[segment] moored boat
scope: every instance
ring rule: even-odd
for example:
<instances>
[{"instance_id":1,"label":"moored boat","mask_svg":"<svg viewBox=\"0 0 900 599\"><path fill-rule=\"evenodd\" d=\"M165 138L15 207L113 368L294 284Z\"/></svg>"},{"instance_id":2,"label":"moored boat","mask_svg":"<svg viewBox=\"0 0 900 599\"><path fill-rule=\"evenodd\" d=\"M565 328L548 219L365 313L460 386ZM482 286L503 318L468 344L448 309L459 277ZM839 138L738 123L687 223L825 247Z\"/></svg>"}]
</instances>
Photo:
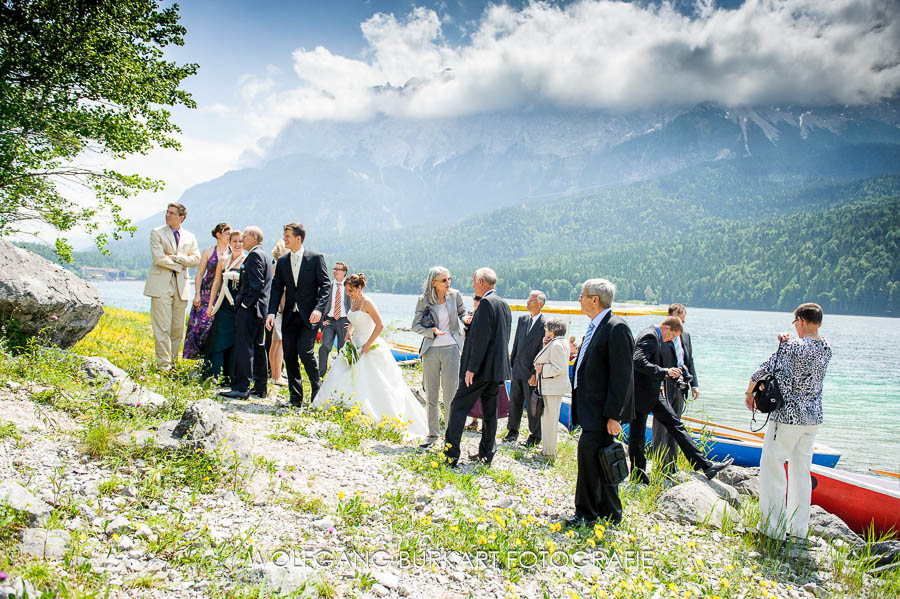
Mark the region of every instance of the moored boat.
<instances>
[{"instance_id":1,"label":"moored boat","mask_svg":"<svg viewBox=\"0 0 900 599\"><path fill-rule=\"evenodd\" d=\"M811 469L812 487L811 502L842 519L851 529L864 536L871 530L876 537L893 534L896 538L900 532L900 482L886 478L826 468L814 464Z\"/></svg>"},{"instance_id":2,"label":"moored boat","mask_svg":"<svg viewBox=\"0 0 900 599\"><path fill-rule=\"evenodd\" d=\"M741 431L737 429L726 430L723 425L716 425L712 422L703 429L687 426L695 443L701 446L709 459L720 461L732 457L735 465L747 467L758 467L760 463L762 450L762 440L748 431ZM834 468L842 455L838 450L817 443L814 447L813 464L829 468ZM652 416L648 421L645 437L645 442L649 445L652 440ZM626 423L623 427L623 436L627 441L628 433L628 427Z\"/></svg>"}]
</instances>

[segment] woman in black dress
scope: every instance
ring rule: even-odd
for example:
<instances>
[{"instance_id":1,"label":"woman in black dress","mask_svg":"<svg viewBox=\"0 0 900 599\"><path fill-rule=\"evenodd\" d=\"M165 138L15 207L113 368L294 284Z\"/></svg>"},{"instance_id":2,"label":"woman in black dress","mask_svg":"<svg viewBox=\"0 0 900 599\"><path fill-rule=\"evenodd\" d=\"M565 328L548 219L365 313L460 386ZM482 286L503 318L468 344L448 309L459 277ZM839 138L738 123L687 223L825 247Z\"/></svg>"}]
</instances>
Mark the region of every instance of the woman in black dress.
<instances>
[{"instance_id":1,"label":"woman in black dress","mask_svg":"<svg viewBox=\"0 0 900 599\"><path fill-rule=\"evenodd\" d=\"M220 385L225 385L232 372L231 351L235 337L235 317L234 300L239 288L240 270L246 255L242 248L242 233L236 230L231 233L228 253L218 263L207 309L207 313L214 318L206 346L208 370L206 376L215 378Z\"/></svg>"}]
</instances>

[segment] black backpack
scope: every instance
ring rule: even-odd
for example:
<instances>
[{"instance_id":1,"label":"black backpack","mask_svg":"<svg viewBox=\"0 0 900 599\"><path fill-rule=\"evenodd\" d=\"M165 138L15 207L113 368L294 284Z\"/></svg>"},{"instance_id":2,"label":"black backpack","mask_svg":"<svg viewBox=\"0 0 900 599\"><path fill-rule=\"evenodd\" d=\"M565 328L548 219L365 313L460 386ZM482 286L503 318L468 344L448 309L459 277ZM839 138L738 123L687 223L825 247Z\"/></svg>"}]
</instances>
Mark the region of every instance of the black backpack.
<instances>
[{"instance_id":1,"label":"black backpack","mask_svg":"<svg viewBox=\"0 0 900 599\"><path fill-rule=\"evenodd\" d=\"M777 350L773 366L772 372L766 374L759 380L756 383L753 390L753 397L755 410L751 422L751 431L758 432L762 430L768 422L770 414L781 407L783 403L783 395L776 377L778 370L778 362L783 344L782 342ZM768 414L766 420L759 429L753 429L752 425L755 421L755 412Z\"/></svg>"}]
</instances>

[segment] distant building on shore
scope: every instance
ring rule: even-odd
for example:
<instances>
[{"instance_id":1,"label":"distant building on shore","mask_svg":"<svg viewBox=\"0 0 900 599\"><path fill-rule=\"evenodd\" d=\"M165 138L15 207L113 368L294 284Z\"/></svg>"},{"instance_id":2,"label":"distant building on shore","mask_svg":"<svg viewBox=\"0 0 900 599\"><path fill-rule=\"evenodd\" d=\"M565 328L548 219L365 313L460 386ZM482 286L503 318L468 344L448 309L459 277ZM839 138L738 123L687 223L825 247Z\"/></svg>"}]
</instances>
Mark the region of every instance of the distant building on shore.
<instances>
[{"instance_id":1,"label":"distant building on shore","mask_svg":"<svg viewBox=\"0 0 900 599\"><path fill-rule=\"evenodd\" d=\"M83 279L122 280L128 279L126 271L112 268L108 268L81 266L80 269L80 275Z\"/></svg>"}]
</instances>

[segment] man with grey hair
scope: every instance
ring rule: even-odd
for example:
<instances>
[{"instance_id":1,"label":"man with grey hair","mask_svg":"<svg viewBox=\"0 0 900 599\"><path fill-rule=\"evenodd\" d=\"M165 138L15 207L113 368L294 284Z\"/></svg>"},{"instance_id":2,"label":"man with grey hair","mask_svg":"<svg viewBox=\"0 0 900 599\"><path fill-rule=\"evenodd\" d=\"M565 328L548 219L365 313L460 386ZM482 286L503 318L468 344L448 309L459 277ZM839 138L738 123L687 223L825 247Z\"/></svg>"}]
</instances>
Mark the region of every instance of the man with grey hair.
<instances>
[{"instance_id":1,"label":"man with grey hair","mask_svg":"<svg viewBox=\"0 0 900 599\"><path fill-rule=\"evenodd\" d=\"M485 464L490 464L494 455L497 424L497 405L499 385L509 378L510 372L508 346L511 324L511 312L509 306L495 291L497 277L493 270L480 267L473 276L473 287L476 295L482 298L469 327L460 361L461 380L451 404L451 413L445 435L445 454L452 467L456 467L460 454L460 443L467 416L477 400L481 400L483 416L482 437L477 454L470 455L470 459Z\"/></svg>"},{"instance_id":2,"label":"man with grey hair","mask_svg":"<svg viewBox=\"0 0 900 599\"><path fill-rule=\"evenodd\" d=\"M267 396L267 359L264 341L264 330L272 282L272 270L269 257L262 247L263 235L261 229L255 226L247 226L243 235L243 246L248 253L241 270L239 291L235 298L235 339L233 348L234 364L231 391L220 394L224 397L236 399L246 399L251 395L263 398ZM252 375L253 387L249 388Z\"/></svg>"},{"instance_id":3,"label":"man with grey hair","mask_svg":"<svg viewBox=\"0 0 900 599\"><path fill-rule=\"evenodd\" d=\"M591 525L600 517L615 523L622 519L622 507L617 485L603 479L600 461L600 451L615 442L614 438L621 430L621 423L631 420L633 413L633 364L634 339L628 324L610 310L615 294L615 285L604 279L589 279L583 284L579 301L590 322L577 356L572 382L572 402L573 424L583 427L577 450L577 478L575 496L575 515L565 523L571 527Z\"/></svg>"},{"instance_id":4,"label":"man with grey hair","mask_svg":"<svg viewBox=\"0 0 900 599\"><path fill-rule=\"evenodd\" d=\"M544 335L544 319L541 312L546 301L545 293L534 289L530 294L526 303L527 313L518 319L510 360L512 368L510 387L510 404L506 435L504 442L513 443L517 440L522 416L526 401L530 401L532 388L528 383L534 371L533 360L541 348ZM535 447L541 443L541 431L540 418L527 411L529 434L525 447Z\"/></svg>"}]
</instances>

